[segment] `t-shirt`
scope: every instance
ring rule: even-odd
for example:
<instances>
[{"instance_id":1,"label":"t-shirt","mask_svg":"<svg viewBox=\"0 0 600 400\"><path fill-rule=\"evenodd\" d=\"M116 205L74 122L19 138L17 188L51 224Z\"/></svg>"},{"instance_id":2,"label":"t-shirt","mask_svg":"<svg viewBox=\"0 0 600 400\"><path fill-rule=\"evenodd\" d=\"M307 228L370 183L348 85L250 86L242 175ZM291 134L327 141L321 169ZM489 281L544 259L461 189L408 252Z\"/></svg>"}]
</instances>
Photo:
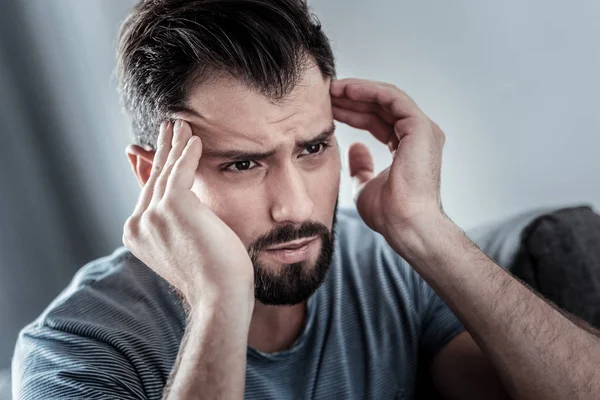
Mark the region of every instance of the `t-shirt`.
<instances>
[{"instance_id":1,"label":"t-shirt","mask_svg":"<svg viewBox=\"0 0 600 400\"><path fill-rule=\"evenodd\" d=\"M391 249L383 237L369 229L354 210L339 210L334 255L324 282L308 300L306 319L300 335L292 347L281 352L266 354L248 346L245 399L410 399L414 398L418 359L425 357L430 359L464 328L426 282L399 256ZM170 285L123 247L110 255L91 262L78 271L70 285L49 306L38 319L23 329L19 336L13 362L13 388L16 399L160 399L177 356L185 328L186 314L180 300Z\"/></svg>"}]
</instances>

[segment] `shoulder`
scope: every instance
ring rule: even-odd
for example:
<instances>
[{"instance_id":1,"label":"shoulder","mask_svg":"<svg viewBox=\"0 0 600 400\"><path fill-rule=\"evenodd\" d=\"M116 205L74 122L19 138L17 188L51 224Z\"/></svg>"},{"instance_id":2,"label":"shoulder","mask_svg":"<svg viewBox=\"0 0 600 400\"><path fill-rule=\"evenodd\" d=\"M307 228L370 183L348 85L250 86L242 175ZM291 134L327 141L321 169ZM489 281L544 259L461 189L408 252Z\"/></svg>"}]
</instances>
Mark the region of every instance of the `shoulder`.
<instances>
[{"instance_id":1,"label":"shoulder","mask_svg":"<svg viewBox=\"0 0 600 400\"><path fill-rule=\"evenodd\" d=\"M36 355L46 352L58 353L54 357L67 359L80 355L75 347L90 349L112 349L129 358L135 358L141 351L150 354L156 352L177 353L179 341L184 331L185 315L182 305L166 282L124 248L119 248L109 255L90 262L79 270L66 288L42 313L39 317L20 331L14 358L15 362L25 362L40 360Z\"/></svg>"},{"instance_id":2,"label":"shoulder","mask_svg":"<svg viewBox=\"0 0 600 400\"><path fill-rule=\"evenodd\" d=\"M179 300L171 291L167 283L126 249L122 247L117 249L111 254L88 263L79 270L66 288L30 326L46 326L58 329L72 328L74 320L82 323L91 322L95 323L110 322L111 326L122 324L121 328L128 328L124 325L134 325L138 322L155 320L160 314L161 309L166 308L176 313L180 307Z\"/></svg>"},{"instance_id":3,"label":"shoulder","mask_svg":"<svg viewBox=\"0 0 600 400\"><path fill-rule=\"evenodd\" d=\"M342 210L338 215L339 226L337 250L338 250L332 281L347 304L355 304L371 325L380 327L379 332L405 332L407 341L412 344L420 344L425 353L434 354L463 328L447 306L441 300L431 287L405 260L393 250L381 235L371 230L362 220L355 210ZM409 346L403 350L414 349Z\"/></svg>"},{"instance_id":4,"label":"shoulder","mask_svg":"<svg viewBox=\"0 0 600 400\"><path fill-rule=\"evenodd\" d=\"M20 398L81 398L93 393L114 398L143 397L145 391L159 391L153 382L166 380L177 353L179 344L184 328L184 312L176 296L170 292L168 284L124 248L120 248L110 255L90 262L78 271L69 285L47 308L39 317L20 332L12 362L13 376L13 388ZM126 388L122 382L129 382Z\"/></svg>"}]
</instances>

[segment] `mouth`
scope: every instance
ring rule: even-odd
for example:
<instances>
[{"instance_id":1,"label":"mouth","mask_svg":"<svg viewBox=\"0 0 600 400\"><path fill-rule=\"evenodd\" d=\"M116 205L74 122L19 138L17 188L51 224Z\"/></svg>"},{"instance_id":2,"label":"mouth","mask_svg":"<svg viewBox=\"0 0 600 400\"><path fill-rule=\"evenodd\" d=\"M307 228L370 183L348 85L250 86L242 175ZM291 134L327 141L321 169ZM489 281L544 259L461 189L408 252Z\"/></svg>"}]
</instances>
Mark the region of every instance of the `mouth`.
<instances>
[{"instance_id":1,"label":"mouth","mask_svg":"<svg viewBox=\"0 0 600 400\"><path fill-rule=\"evenodd\" d=\"M264 252L267 256L273 259L280 264L291 264L300 262L314 257L318 252L318 243L319 241L317 236L294 241L292 241L265 249Z\"/></svg>"},{"instance_id":2,"label":"mouth","mask_svg":"<svg viewBox=\"0 0 600 400\"><path fill-rule=\"evenodd\" d=\"M264 249L268 251L283 250L297 250L308 244L308 243L313 241L318 238L315 235L314 237L295 240L295 241L286 242L286 243L271 247Z\"/></svg>"}]
</instances>

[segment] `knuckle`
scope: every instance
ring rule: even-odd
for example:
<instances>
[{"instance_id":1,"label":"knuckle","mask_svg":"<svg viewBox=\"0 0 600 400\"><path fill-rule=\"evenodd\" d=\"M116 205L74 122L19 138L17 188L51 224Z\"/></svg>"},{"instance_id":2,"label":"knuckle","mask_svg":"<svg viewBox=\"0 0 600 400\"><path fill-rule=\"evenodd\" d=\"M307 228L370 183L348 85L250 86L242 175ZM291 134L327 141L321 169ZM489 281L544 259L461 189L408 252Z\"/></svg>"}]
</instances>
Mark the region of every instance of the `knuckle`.
<instances>
[{"instance_id":1,"label":"knuckle","mask_svg":"<svg viewBox=\"0 0 600 400\"><path fill-rule=\"evenodd\" d=\"M131 215L126 221L124 225L124 229L126 229L129 231L133 232L137 230L139 223L139 217L136 215Z\"/></svg>"},{"instance_id":2,"label":"knuckle","mask_svg":"<svg viewBox=\"0 0 600 400\"><path fill-rule=\"evenodd\" d=\"M139 220L136 216L132 216L128 218L123 227L123 231L122 240L123 244L127 247L131 246L131 245L138 236L139 234Z\"/></svg>"},{"instance_id":3,"label":"knuckle","mask_svg":"<svg viewBox=\"0 0 600 400\"><path fill-rule=\"evenodd\" d=\"M173 165L172 154L170 153L168 158L162 168L161 175L162 178L163 176L164 178L165 174L168 174Z\"/></svg>"},{"instance_id":4,"label":"knuckle","mask_svg":"<svg viewBox=\"0 0 600 400\"><path fill-rule=\"evenodd\" d=\"M385 85L387 89L392 95L401 97L407 94L401 89L401 88L394 84L389 83Z\"/></svg>"},{"instance_id":5,"label":"knuckle","mask_svg":"<svg viewBox=\"0 0 600 400\"><path fill-rule=\"evenodd\" d=\"M152 174L159 174L163 171L162 170L163 167L157 163L156 162L153 166L151 173Z\"/></svg>"},{"instance_id":6,"label":"knuckle","mask_svg":"<svg viewBox=\"0 0 600 400\"><path fill-rule=\"evenodd\" d=\"M143 223L152 226L157 226L161 224L163 219L161 210L157 207L151 207L145 212L143 216Z\"/></svg>"},{"instance_id":7,"label":"knuckle","mask_svg":"<svg viewBox=\"0 0 600 400\"><path fill-rule=\"evenodd\" d=\"M446 135L439 125L435 122L431 121L432 128L434 136L437 137L440 142L440 143L444 144L446 140Z\"/></svg>"},{"instance_id":8,"label":"knuckle","mask_svg":"<svg viewBox=\"0 0 600 400\"><path fill-rule=\"evenodd\" d=\"M407 135L414 135L419 133L422 129L422 124L419 120L415 119L411 120L407 120L402 122L398 128L402 131Z\"/></svg>"}]
</instances>

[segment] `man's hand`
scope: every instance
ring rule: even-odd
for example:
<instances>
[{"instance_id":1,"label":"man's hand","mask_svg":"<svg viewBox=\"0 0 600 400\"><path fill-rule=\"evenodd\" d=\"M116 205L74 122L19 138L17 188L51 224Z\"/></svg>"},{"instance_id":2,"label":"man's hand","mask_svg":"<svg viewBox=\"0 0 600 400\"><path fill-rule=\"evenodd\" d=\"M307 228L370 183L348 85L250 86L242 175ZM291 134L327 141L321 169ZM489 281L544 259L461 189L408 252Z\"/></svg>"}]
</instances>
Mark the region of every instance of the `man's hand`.
<instances>
[{"instance_id":1,"label":"man's hand","mask_svg":"<svg viewBox=\"0 0 600 400\"><path fill-rule=\"evenodd\" d=\"M378 176L374 176L372 158L364 145L354 144L349 150L350 172L358 183L357 208L366 223L384 236L393 248L427 281L458 317L494 366L511 397L521 399L597 399L600 392L600 352L598 331L574 323L485 256L442 211L439 194L441 161L444 136L439 127L423 114L411 99L399 89L387 84L354 79L332 81L331 89L334 118L351 126L369 131L393 152L393 164ZM453 365L474 350L473 345L459 346L456 341L437 362L443 365ZM445 393L454 398L465 391L454 388Z\"/></svg>"},{"instance_id":2,"label":"man's hand","mask_svg":"<svg viewBox=\"0 0 600 400\"><path fill-rule=\"evenodd\" d=\"M176 288L181 293L192 308L205 298L211 302L223 298L239 300L236 305L247 304L248 318L249 322L254 301L254 285L252 264L245 248L236 234L206 206L197 197L191 190L202 152L202 144L199 136L194 136L188 123L178 119L174 126L171 122L164 122L161 126L156 153L153 160L153 170L141 193L136 209L124 225L123 243L133 254Z\"/></svg>"},{"instance_id":3,"label":"man's hand","mask_svg":"<svg viewBox=\"0 0 600 400\"><path fill-rule=\"evenodd\" d=\"M389 84L357 79L332 80L331 89L333 115L335 119L356 128L367 130L381 142L388 145L393 155L392 165L375 177L372 157L366 146L355 142L349 149L350 174L354 178L357 189L356 200L358 211L368 226L380 233L389 240L390 236L397 236L400 231L421 216L432 216L437 217L442 215L440 200L440 179L442 152L445 137L439 126L428 118L408 95L396 87Z\"/></svg>"}]
</instances>

